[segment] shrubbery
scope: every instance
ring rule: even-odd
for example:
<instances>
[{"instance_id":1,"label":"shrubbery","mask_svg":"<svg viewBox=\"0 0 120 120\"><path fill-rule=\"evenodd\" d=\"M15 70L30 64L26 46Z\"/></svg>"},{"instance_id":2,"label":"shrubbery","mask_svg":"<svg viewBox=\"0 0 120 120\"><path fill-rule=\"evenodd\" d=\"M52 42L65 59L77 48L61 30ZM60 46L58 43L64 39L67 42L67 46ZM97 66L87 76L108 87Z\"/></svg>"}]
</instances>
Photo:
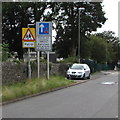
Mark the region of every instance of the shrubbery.
<instances>
[{"instance_id":1,"label":"shrubbery","mask_svg":"<svg viewBox=\"0 0 120 120\"><path fill-rule=\"evenodd\" d=\"M2 61L7 61L10 56L9 49L8 48L8 44L2 44L1 46L0 44L1 49L0 47L1 51L2 55L1 53L2 56Z\"/></svg>"},{"instance_id":2,"label":"shrubbery","mask_svg":"<svg viewBox=\"0 0 120 120\"><path fill-rule=\"evenodd\" d=\"M70 58L66 58L60 61L60 62L64 63L68 63L72 64L73 63L77 63L78 62L78 58L76 57L68 57Z\"/></svg>"}]
</instances>

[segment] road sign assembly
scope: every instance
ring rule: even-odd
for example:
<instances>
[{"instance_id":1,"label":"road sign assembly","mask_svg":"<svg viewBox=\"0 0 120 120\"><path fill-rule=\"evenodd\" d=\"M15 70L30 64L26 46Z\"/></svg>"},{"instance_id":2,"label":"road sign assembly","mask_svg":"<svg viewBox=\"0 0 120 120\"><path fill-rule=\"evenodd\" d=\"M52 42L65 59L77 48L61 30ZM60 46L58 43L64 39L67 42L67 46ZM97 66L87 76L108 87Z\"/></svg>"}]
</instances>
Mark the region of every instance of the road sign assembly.
<instances>
[{"instance_id":1,"label":"road sign assembly","mask_svg":"<svg viewBox=\"0 0 120 120\"><path fill-rule=\"evenodd\" d=\"M22 47L25 48L35 48L36 46L35 32L35 28L22 28Z\"/></svg>"},{"instance_id":2,"label":"road sign assembly","mask_svg":"<svg viewBox=\"0 0 120 120\"><path fill-rule=\"evenodd\" d=\"M52 22L36 22L36 50L39 51L52 51Z\"/></svg>"}]
</instances>

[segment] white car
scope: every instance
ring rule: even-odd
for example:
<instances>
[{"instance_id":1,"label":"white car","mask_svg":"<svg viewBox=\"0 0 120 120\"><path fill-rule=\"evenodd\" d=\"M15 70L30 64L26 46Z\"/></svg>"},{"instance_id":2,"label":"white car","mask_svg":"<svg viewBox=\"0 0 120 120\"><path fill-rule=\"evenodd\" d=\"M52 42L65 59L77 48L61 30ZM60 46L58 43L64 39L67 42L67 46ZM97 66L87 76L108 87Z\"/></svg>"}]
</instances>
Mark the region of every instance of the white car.
<instances>
[{"instance_id":1,"label":"white car","mask_svg":"<svg viewBox=\"0 0 120 120\"><path fill-rule=\"evenodd\" d=\"M67 79L72 79L77 78L81 79L80 78L84 79L88 78L86 79L90 79L90 69L88 65L86 64L82 64L74 63L67 71L67 76L66 74Z\"/></svg>"}]
</instances>

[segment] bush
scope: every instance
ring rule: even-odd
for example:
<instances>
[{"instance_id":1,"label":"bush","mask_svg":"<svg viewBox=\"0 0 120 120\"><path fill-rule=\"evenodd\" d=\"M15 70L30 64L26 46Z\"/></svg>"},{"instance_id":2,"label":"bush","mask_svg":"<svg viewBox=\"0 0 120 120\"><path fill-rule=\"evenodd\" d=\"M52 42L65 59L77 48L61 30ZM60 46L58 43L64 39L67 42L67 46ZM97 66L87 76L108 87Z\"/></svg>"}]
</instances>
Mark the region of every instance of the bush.
<instances>
[{"instance_id":1,"label":"bush","mask_svg":"<svg viewBox=\"0 0 120 120\"><path fill-rule=\"evenodd\" d=\"M2 61L7 61L10 55L8 47L8 44L3 44L1 45L2 49Z\"/></svg>"},{"instance_id":2,"label":"bush","mask_svg":"<svg viewBox=\"0 0 120 120\"><path fill-rule=\"evenodd\" d=\"M63 59L63 61L61 62L66 63L77 63L78 62L78 58L76 57L71 57Z\"/></svg>"}]
</instances>

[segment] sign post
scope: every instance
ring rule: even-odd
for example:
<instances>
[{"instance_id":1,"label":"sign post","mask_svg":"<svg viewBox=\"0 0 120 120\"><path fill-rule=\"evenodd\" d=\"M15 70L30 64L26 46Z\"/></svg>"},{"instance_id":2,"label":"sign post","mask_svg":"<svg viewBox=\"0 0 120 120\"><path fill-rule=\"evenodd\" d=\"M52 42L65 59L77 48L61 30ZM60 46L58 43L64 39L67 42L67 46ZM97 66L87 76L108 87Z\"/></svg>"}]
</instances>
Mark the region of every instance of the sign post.
<instances>
[{"instance_id":1,"label":"sign post","mask_svg":"<svg viewBox=\"0 0 120 120\"><path fill-rule=\"evenodd\" d=\"M40 72L40 58L39 60L40 56L40 52L38 50L37 52L37 56L38 68L38 78L39 80Z\"/></svg>"},{"instance_id":2,"label":"sign post","mask_svg":"<svg viewBox=\"0 0 120 120\"><path fill-rule=\"evenodd\" d=\"M47 53L47 79L49 79L49 50Z\"/></svg>"},{"instance_id":3,"label":"sign post","mask_svg":"<svg viewBox=\"0 0 120 120\"><path fill-rule=\"evenodd\" d=\"M31 71L30 58L30 48L35 48L36 47L35 42L36 42L35 35L35 28L29 28L29 24L28 23L28 28L22 28L22 47L24 48L28 48L28 76L30 80L31 78Z\"/></svg>"},{"instance_id":4,"label":"sign post","mask_svg":"<svg viewBox=\"0 0 120 120\"><path fill-rule=\"evenodd\" d=\"M36 22L36 50L39 51L46 51L47 53L47 79L49 79L49 51L52 51L52 22ZM38 60L38 65L39 63L39 58ZM37 69L39 70L39 68ZM39 73L39 71L37 72Z\"/></svg>"},{"instance_id":5,"label":"sign post","mask_svg":"<svg viewBox=\"0 0 120 120\"><path fill-rule=\"evenodd\" d=\"M28 76L30 80L31 78L31 70L30 57L30 48L28 48Z\"/></svg>"}]
</instances>

